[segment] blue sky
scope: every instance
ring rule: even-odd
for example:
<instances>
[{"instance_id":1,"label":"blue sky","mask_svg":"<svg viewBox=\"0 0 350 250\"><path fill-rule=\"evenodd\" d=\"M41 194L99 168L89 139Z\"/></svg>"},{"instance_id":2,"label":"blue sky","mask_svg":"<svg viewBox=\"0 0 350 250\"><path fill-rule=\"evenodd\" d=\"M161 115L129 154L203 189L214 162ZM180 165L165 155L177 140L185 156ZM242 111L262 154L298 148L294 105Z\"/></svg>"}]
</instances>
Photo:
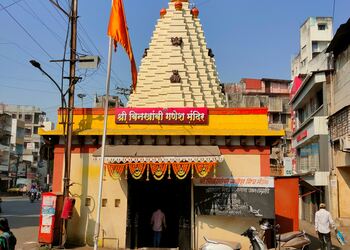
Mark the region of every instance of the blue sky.
<instances>
[{"instance_id":1,"label":"blue sky","mask_svg":"<svg viewBox=\"0 0 350 250\"><path fill-rule=\"evenodd\" d=\"M290 79L290 59L299 51L299 28L308 16L332 16L334 0L262 0L190 0L200 11L199 17L201 21L208 46L213 49L221 82L235 82L245 77ZM48 79L29 64L29 60L35 59L41 63L43 68L60 83L60 65L48 61L52 59L62 59L64 40L66 33L66 18L47 0L1 0L0 2L15 19L17 24L0 5L0 102L13 104L32 105L41 107L52 120L56 120L56 110L60 104L59 93ZM84 100L84 107L91 107L94 94L104 94L108 38L106 34L111 2L110 0L79 0L78 50L80 54L91 54L98 55L103 59L99 70L78 70L78 75L83 77L75 92L87 94ZM137 66L139 66L144 48L148 47L161 8L168 6L169 0L124 0L126 15ZM111 95L115 87L128 87L131 81L129 61L121 46L117 53L113 55ZM350 0L335 0L334 23L334 31L349 18ZM62 6L67 10L68 0L59 0ZM81 106L81 101L76 97L76 106Z\"/></svg>"}]
</instances>

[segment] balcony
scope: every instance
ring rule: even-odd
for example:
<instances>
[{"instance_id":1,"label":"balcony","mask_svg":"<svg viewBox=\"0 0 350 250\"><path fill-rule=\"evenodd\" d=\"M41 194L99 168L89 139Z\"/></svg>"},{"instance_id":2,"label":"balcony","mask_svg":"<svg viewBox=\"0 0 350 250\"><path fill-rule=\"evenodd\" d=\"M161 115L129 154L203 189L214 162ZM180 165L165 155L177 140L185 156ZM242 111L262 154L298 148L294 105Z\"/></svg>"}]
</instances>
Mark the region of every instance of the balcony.
<instances>
[{"instance_id":1,"label":"balcony","mask_svg":"<svg viewBox=\"0 0 350 250\"><path fill-rule=\"evenodd\" d=\"M281 123L272 123L274 124L270 124L268 125L270 130L280 130L284 129L284 125Z\"/></svg>"}]
</instances>

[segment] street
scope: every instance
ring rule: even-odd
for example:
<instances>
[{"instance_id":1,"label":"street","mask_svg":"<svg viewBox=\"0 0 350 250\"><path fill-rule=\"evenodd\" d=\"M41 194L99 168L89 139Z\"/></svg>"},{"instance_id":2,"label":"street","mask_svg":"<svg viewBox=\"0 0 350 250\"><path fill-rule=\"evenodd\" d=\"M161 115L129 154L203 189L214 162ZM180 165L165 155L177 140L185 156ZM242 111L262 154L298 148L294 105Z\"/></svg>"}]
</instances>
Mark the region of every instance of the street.
<instances>
[{"instance_id":1,"label":"street","mask_svg":"<svg viewBox=\"0 0 350 250\"><path fill-rule=\"evenodd\" d=\"M40 211L40 205L41 201L36 201L32 204L27 197L23 197L19 196L17 197L3 197L2 207L2 211L1 216L8 218L11 229L15 235L17 239L17 243L16 248L20 250L25 242L37 242L38 234L39 215Z\"/></svg>"}]
</instances>

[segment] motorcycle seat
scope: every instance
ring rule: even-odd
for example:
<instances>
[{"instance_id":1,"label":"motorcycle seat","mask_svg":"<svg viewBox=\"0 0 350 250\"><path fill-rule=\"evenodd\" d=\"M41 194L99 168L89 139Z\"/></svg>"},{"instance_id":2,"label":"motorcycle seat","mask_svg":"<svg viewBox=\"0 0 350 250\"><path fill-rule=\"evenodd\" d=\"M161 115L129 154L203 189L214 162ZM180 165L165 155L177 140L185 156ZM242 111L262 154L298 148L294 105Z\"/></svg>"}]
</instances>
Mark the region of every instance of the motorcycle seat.
<instances>
[{"instance_id":1,"label":"motorcycle seat","mask_svg":"<svg viewBox=\"0 0 350 250\"><path fill-rule=\"evenodd\" d=\"M276 237L277 240L282 242L286 242L296 237L303 235L303 232L299 231L291 231L293 232L289 232L281 234L277 234Z\"/></svg>"}]
</instances>

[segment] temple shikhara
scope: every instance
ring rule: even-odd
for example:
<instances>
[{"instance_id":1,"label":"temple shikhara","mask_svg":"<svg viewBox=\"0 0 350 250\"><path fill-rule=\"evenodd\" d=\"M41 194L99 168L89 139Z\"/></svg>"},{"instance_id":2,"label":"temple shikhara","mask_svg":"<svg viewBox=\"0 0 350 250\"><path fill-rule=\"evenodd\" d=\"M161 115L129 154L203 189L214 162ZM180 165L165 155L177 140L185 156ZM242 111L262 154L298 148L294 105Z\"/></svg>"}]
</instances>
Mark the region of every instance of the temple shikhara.
<instances>
[{"instance_id":1,"label":"temple shikhara","mask_svg":"<svg viewBox=\"0 0 350 250\"><path fill-rule=\"evenodd\" d=\"M293 203L294 199L287 199L280 204L275 201L285 199L282 191L299 184L292 181L286 186L270 176L270 147L276 139L284 135L284 130L268 130L267 108L226 108L224 96L215 64L213 50L206 42L197 7L192 8L187 0L171 0L166 8L162 9L149 44L144 52L138 72L138 83L125 108L109 108L106 140L101 218L99 245L106 247L129 249L152 247L152 230L150 220L154 210L160 207L166 216L167 228L162 234L161 248L198 249L203 242L203 236L240 241L244 249L248 249L249 240L239 235L249 226L256 225L261 218L276 219L276 214L293 222L292 229L298 227L294 212L280 208ZM72 159L70 174L70 195L76 199L73 216L68 223L68 242L92 245L96 218L102 136L103 132L103 108L74 108ZM64 171L64 131L61 123L53 130L41 130L40 134L54 143L54 161L53 192L62 192ZM66 114L66 110L59 110L58 121Z\"/></svg>"}]
</instances>

